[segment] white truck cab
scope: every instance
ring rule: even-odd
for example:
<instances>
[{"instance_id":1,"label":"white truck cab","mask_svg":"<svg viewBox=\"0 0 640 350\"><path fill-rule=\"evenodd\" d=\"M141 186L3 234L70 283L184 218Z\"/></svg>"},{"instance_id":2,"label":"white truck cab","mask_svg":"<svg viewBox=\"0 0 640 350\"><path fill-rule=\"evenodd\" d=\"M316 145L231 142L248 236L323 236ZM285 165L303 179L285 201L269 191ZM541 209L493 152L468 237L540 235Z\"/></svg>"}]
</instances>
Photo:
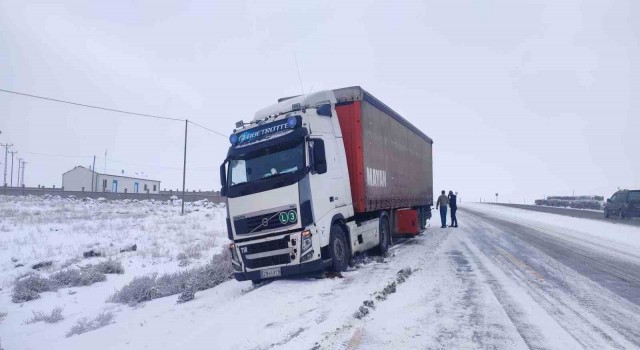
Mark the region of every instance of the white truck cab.
<instances>
[{"instance_id":1,"label":"white truck cab","mask_svg":"<svg viewBox=\"0 0 640 350\"><path fill-rule=\"evenodd\" d=\"M332 91L323 91L308 95L292 98L258 111L253 121L247 125L239 126L230 137L231 146L221 174L226 180L226 188L229 238L235 242L231 247L236 280L250 279L255 281L271 277L319 270L323 268L321 248L328 246L332 219L353 217L353 211L346 158L338 120L335 116L335 98Z\"/></svg>"}]
</instances>

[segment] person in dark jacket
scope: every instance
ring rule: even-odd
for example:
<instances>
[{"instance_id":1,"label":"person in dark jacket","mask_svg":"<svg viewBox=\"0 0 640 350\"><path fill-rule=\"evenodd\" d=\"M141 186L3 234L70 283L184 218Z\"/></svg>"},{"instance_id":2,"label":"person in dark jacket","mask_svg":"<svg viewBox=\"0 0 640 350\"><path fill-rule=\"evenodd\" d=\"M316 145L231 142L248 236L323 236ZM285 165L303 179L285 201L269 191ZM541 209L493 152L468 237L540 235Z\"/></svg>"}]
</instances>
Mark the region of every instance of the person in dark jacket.
<instances>
[{"instance_id":1,"label":"person in dark jacket","mask_svg":"<svg viewBox=\"0 0 640 350\"><path fill-rule=\"evenodd\" d=\"M441 228L447 228L446 224L447 208L449 201L448 197L445 195L445 191L443 189L437 201L436 208L440 210L441 222L442 223Z\"/></svg>"},{"instance_id":2,"label":"person in dark jacket","mask_svg":"<svg viewBox=\"0 0 640 350\"><path fill-rule=\"evenodd\" d=\"M458 227L457 216L456 218L457 204L457 196L452 192L454 191L449 191L448 197L449 201L449 205L451 209L451 226L449 227Z\"/></svg>"}]
</instances>

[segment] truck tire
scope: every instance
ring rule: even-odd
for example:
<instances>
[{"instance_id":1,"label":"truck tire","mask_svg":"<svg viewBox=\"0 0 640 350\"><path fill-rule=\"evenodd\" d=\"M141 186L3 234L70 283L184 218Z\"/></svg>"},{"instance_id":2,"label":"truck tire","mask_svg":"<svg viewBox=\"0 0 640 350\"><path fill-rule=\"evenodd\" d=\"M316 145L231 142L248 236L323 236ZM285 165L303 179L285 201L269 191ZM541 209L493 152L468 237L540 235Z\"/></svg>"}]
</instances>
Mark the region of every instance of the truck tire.
<instances>
[{"instance_id":1,"label":"truck tire","mask_svg":"<svg viewBox=\"0 0 640 350\"><path fill-rule=\"evenodd\" d=\"M333 271L337 272L341 272L346 271L350 260L349 247L344 230L342 226L338 224L334 224L331 228L330 235L330 249L332 260L332 267Z\"/></svg>"},{"instance_id":2,"label":"truck tire","mask_svg":"<svg viewBox=\"0 0 640 350\"><path fill-rule=\"evenodd\" d=\"M378 254L385 254L388 250L389 245L390 241L390 231L389 218L387 214L383 213L379 220L379 244L377 250Z\"/></svg>"}]
</instances>

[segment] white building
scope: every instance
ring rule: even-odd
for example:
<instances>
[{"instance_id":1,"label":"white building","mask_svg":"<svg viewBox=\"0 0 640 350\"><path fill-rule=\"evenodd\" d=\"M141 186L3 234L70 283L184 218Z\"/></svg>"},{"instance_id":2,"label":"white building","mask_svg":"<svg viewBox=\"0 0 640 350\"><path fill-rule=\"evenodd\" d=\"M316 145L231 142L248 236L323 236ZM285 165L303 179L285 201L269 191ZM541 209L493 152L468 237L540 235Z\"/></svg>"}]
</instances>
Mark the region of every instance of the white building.
<instances>
[{"instance_id":1,"label":"white building","mask_svg":"<svg viewBox=\"0 0 640 350\"><path fill-rule=\"evenodd\" d=\"M124 173L119 175L111 174L98 173L82 166L77 166L62 175L62 185L65 191L91 191L95 192L132 193L159 193L160 189L160 181L152 180L144 178L125 175Z\"/></svg>"}]
</instances>

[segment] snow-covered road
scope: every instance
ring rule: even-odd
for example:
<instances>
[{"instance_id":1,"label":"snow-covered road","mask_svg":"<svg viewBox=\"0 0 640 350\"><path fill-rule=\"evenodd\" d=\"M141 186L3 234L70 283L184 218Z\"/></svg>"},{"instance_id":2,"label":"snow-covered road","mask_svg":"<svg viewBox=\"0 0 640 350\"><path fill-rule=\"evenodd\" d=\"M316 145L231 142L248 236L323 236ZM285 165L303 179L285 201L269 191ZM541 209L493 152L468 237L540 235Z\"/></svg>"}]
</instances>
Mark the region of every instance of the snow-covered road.
<instances>
[{"instance_id":1,"label":"snow-covered road","mask_svg":"<svg viewBox=\"0 0 640 350\"><path fill-rule=\"evenodd\" d=\"M433 349L446 348L463 349L489 348L578 349L640 348L640 249L620 249L618 242L601 237L594 239L595 231L576 238L580 234L558 226L541 223L547 214L538 215L538 221L528 221L504 215L498 217L481 206L474 206L461 211L462 228L444 230L447 237L430 256L418 257L423 269L415 274L398 292L355 328L351 335L350 348L422 348ZM613 231L621 228L608 224L599 227Z\"/></svg>"},{"instance_id":2,"label":"snow-covered road","mask_svg":"<svg viewBox=\"0 0 640 350\"><path fill-rule=\"evenodd\" d=\"M278 280L255 288L246 282L229 281L209 290L197 293L194 301L177 305L174 297L151 301L139 307L118 306L115 324L84 334L68 338L52 337L47 348L63 349L340 349L640 349L640 228L496 206L466 204L459 213L460 228L430 228L423 234L393 247L388 257L371 259L365 264L344 274L344 278Z\"/></svg>"}]
</instances>

